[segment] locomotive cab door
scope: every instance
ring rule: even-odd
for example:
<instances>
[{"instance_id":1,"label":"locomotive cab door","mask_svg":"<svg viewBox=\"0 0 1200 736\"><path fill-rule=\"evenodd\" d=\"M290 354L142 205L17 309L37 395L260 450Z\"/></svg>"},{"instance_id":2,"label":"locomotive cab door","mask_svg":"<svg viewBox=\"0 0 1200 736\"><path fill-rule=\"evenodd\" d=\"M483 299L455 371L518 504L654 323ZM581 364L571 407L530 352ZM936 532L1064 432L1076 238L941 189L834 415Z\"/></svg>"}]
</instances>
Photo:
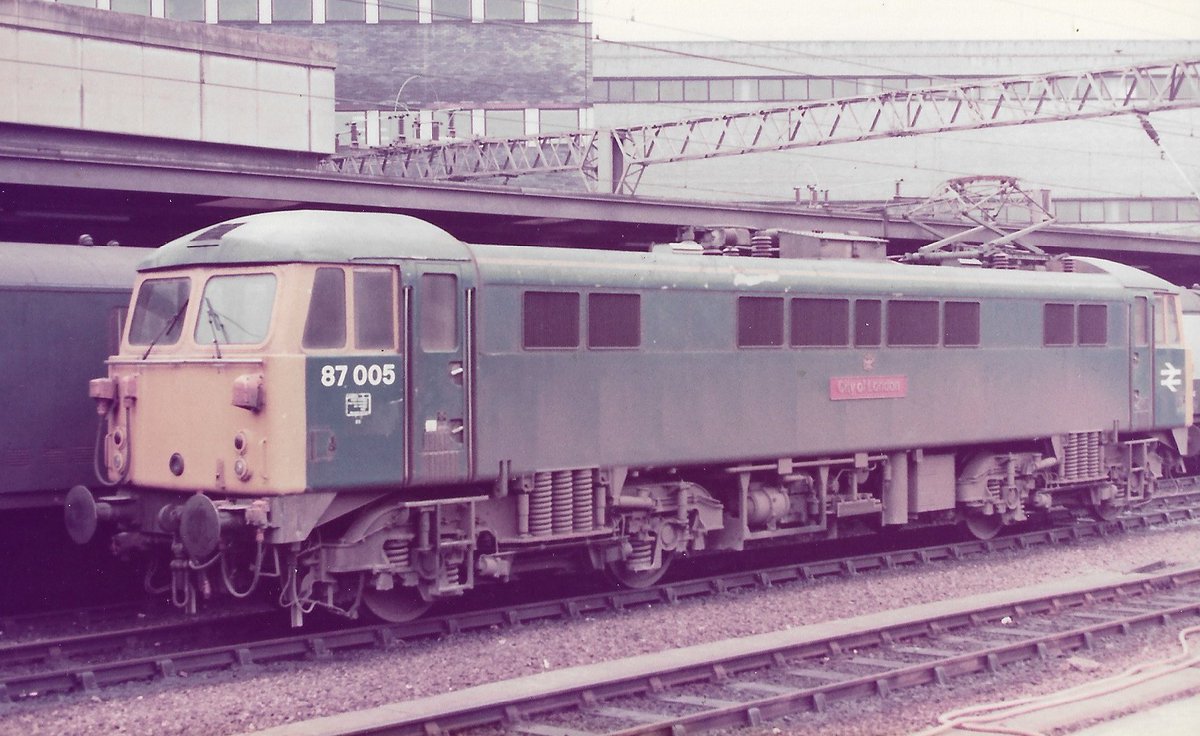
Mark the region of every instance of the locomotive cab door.
<instances>
[{"instance_id":1,"label":"locomotive cab door","mask_svg":"<svg viewBox=\"0 0 1200 736\"><path fill-rule=\"evenodd\" d=\"M1135 430L1169 427L1181 427L1189 424L1190 373L1181 333L1179 303L1176 295L1163 292L1149 292L1134 297L1130 323L1130 380L1131 428Z\"/></svg>"},{"instance_id":2,"label":"locomotive cab door","mask_svg":"<svg viewBox=\"0 0 1200 736\"><path fill-rule=\"evenodd\" d=\"M1155 293L1154 344L1154 380L1153 418L1154 426L1160 428L1175 428L1187 426L1192 422L1190 397L1191 377L1185 348L1183 344L1181 324L1182 316L1177 295L1169 293Z\"/></svg>"},{"instance_id":3,"label":"locomotive cab door","mask_svg":"<svg viewBox=\"0 0 1200 736\"><path fill-rule=\"evenodd\" d=\"M470 479L473 475L470 408L472 375L470 359L473 336L471 313L473 292L465 282L464 269L458 264L429 264L416 274L405 292L408 307L410 419L409 436L411 483L424 484Z\"/></svg>"},{"instance_id":4,"label":"locomotive cab door","mask_svg":"<svg viewBox=\"0 0 1200 736\"><path fill-rule=\"evenodd\" d=\"M1131 429L1136 430L1153 427L1153 394L1154 358L1153 354L1154 314L1152 295L1148 294L1135 296L1131 309L1130 326L1130 395Z\"/></svg>"}]
</instances>

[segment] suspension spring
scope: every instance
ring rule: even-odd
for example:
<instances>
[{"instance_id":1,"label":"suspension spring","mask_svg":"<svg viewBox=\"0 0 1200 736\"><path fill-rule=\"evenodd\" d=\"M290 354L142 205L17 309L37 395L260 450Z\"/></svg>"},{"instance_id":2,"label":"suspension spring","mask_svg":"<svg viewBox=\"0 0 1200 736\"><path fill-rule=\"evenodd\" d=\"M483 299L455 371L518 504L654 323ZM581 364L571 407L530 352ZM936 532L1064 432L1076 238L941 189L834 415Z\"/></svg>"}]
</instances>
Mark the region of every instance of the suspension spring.
<instances>
[{"instance_id":1,"label":"suspension spring","mask_svg":"<svg viewBox=\"0 0 1200 736\"><path fill-rule=\"evenodd\" d=\"M408 540L394 539L387 539L383 545L383 550L388 563L393 566L406 568L411 566L410 559L410 546Z\"/></svg>"},{"instance_id":2,"label":"suspension spring","mask_svg":"<svg viewBox=\"0 0 1200 736\"><path fill-rule=\"evenodd\" d=\"M1078 433L1071 433L1067 435L1067 440L1064 447L1064 459L1063 476L1064 480L1073 480L1080 476L1079 465L1080 453L1079 440L1080 438Z\"/></svg>"},{"instance_id":3,"label":"suspension spring","mask_svg":"<svg viewBox=\"0 0 1200 736\"><path fill-rule=\"evenodd\" d=\"M539 472L534 474L534 486L529 495L529 533L534 536L543 536L551 534L553 501L551 473L547 472Z\"/></svg>"},{"instance_id":4,"label":"suspension spring","mask_svg":"<svg viewBox=\"0 0 1200 736\"><path fill-rule=\"evenodd\" d=\"M574 471L573 510L573 525L575 531L591 531L594 527L594 501L593 474L590 469L580 469Z\"/></svg>"},{"instance_id":5,"label":"suspension spring","mask_svg":"<svg viewBox=\"0 0 1200 736\"><path fill-rule=\"evenodd\" d=\"M1090 474L1094 477L1102 476L1103 472L1100 443L1100 432L1091 432L1089 435L1088 453Z\"/></svg>"},{"instance_id":6,"label":"suspension spring","mask_svg":"<svg viewBox=\"0 0 1200 736\"><path fill-rule=\"evenodd\" d=\"M626 559L626 566L631 571L640 571L652 569L653 565L653 557L654 543L653 539L630 539L632 549Z\"/></svg>"},{"instance_id":7,"label":"suspension spring","mask_svg":"<svg viewBox=\"0 0 1200 736\"><path fill-rule=\"evenodd\" d=\"M552 504L553 508L552 517L552 530L554 534L569 533L572 529L573 503L572 478L572 472L568 470L552 472Z\"/></svg>"}]
</instances>

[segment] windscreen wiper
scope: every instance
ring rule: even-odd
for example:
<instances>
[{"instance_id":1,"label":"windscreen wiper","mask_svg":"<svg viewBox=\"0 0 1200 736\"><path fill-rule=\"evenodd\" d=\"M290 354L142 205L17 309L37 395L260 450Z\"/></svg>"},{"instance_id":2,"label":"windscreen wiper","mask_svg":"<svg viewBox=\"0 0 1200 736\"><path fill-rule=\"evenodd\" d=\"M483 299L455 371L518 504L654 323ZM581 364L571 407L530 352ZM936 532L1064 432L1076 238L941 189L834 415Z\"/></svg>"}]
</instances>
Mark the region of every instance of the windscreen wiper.
<instances>
[{"instance_id":1,"label":"windscreen wiper","mask_svg":"<svg viewBox=\"0 0 1200 736\"><path fill-rule=\"evenodd\" d=\"M142 357L144 361L158 342L173 329L185 313L189 300L185 299L177 311L150 343Z\"/></svg>"},{"instance_id":2,"label":"windscreen wiper","mask_svg":"<svg viewBox=\"0 0 1200 736\"><path fill-rule=\"evenodd\" d=\"M208 297L204 297L204 303L208 322L212 333L215 356L218 360L222 358L220 347L220 342L218 336L218 330L227 343L229 338L221 318Z\"/></svg>"}]
</instances>

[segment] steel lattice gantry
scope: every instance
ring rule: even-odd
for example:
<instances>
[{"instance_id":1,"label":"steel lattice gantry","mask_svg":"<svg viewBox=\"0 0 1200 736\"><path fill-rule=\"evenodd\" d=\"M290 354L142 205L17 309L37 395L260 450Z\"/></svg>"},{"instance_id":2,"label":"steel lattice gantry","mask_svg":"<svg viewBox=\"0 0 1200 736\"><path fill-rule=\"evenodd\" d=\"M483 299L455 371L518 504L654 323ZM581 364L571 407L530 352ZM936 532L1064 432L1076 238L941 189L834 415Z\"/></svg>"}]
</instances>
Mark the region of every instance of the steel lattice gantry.
<instances>
[{"instance_id":1,"label":"steel lattice gantry","mask_svg":"<svg viewBox=\"0 0 1200 736\"><path fill-rule=\"evenodd\" d=\"M633 194L647 165L921 134L1154 112L1200 106L1200 58L1069 73L1058 73L905 90L604 130L589 130L516 138L480 138L442 142L397 144L387 148L330 157L323 164L327 170L408 178L462 180L578 170L594 188L611 185L612 192Z\"/></svg>"}]
</instances>

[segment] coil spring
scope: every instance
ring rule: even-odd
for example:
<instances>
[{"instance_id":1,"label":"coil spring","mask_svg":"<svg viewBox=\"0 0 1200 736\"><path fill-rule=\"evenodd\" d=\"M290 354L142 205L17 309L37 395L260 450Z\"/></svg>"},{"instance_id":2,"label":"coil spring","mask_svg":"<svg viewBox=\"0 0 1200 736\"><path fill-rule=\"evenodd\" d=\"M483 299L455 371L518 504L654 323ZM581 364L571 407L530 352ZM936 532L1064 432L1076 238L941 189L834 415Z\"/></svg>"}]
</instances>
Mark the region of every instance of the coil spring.
<instances>
[{"instance_id":1,"label":"coil spring","mask_svg":"<svg viewBox=\"0 0 1200 736\"><path fill-rule=\"evenodd\" d=\"M552 476L552 533L569 533L572 529L573 504L572 481L572 471L553 471Z\"/></svg>"},{"instance_id":2,"label":"coil spring","mask_svg":"<svg viewBox=\"0 0 1200 736\"><path fill-rule=\"evenodd\" d=\"M1088 456L1090 473L1093 477L1100 476L1103 472L1100 444L1100 432L1093 432L1089 434Z\"/></svg>"},{"instance_id":3,"label":"coil spring","mask_svg":"<svg viewBox=\"0 0 1200 736\"><path fill-rule=\"evenodd\" d=\"M410 567L410 546L407 540L390 539L383 542L383 550L388 563L393 566L404 567Z\"/></svg>"},{"instance_id":4,"label":"coil spring","mask_svg":"<svg viewBox=\"0 0 1200 736\"><path fill-rule=\"evenodd\" d=\"M1067 440L1064 444L1064 462L1062 472L1064 480L1071 480L1079 476L1078 459L1079 461L1078 434L1072 433L1067 435Z\"/></svg>"},{"instance_id":5,"label":"coil spring","mask_svg":"<svg viewBox=\"0 0 1200 736\"><path fill-rule=\"evenodd\" d=\"M573 509L573 526L576 531L591 531L594 526L594 513L593 478L591 469L574 470Z\"/></svg>"},{"instance_id":6,"label":"coil spring","mask_svg":"<svg viewBox=\"0 0 1200 736\"><path fill-rule=\"evenodd\" d=\"M631 542L632 549L626 559L626 567L632 571L639 571L652 569L653 563L653 555L654 543L652 539L632 539Z\"/></svg>"},{"instance_id":7,"label":"coil spring","mask_svg":"<svg viewBox=\"0 0 1200 736\"><path fill-rule=\"evenodd\" d=\"M534 486L529 499L529 534L536 536L544 536L551 534L552 524L553 496L551 474L547 472L539 472L534 474Z\"/></svg>"}]
</instances>

